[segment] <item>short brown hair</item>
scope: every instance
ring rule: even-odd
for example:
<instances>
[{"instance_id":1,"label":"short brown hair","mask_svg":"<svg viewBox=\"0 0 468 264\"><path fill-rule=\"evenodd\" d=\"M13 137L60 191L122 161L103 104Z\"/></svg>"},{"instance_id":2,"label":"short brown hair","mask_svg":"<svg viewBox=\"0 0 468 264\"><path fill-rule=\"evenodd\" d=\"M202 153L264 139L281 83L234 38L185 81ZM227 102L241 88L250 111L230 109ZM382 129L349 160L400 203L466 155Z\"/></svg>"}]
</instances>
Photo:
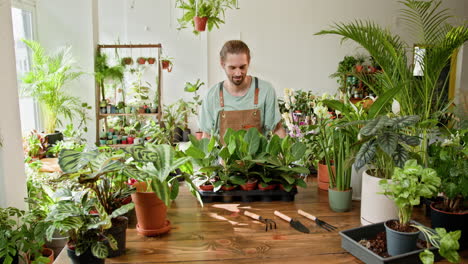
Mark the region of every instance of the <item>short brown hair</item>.
<instances>
[{"instance_id":1,"label":"short brown hair","mask_svg":"<svg viewBox=\"0 0 468 264\"><path fill-rule=\"evenodd\" d=\"M250 50L246 44L243 41L239 40L230 40L225 43L222 48L220 52L220 57L222 62L223 61L224 62L228 53L233 54L246 54L249 62L250 62Z\"/></svg>"}]
</instances>

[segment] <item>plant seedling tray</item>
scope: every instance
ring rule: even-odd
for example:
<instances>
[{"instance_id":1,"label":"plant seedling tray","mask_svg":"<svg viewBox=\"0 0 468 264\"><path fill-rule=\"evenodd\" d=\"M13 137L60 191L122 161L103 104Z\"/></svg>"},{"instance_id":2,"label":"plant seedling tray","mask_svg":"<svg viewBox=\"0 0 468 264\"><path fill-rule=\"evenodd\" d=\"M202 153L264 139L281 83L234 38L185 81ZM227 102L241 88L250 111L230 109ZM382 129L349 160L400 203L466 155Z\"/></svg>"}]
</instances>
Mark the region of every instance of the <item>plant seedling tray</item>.
<instances>
[{"instance_id":1,"label":"plant seedling tray","mask_svg":"<svg viewBox=\"0 0 468 264\"><path fill-rule=\"evenodd\" d=\"M253 190L249 191L239 190L226 191L220 190L216 192L212 191L204 191L198 190L204 203L221 202L233 202L237 201L246 202L253 202L258 201L262 202L283 201L289 202L294 201L297 191L296 187L289 192L280 189L272 190Z\"/></svg>"},{"instance_id":2,"label":"plant seedling tray","mask_svg":"<svg viewBox=\"0 0 468 264\"><path fill-rule=\"evenodd\" d=\"M341 243L342 248L346 250L354 256L367 264L393 263L404 264L409 264L422 263L419 258L419 253L425 250L423 249L419 249L400 255L384 258L358 243L362 239L373 239L381 232L385 232L384 222L378 223L342 231L339 232L342 238ZM435 262L441 258L434 246L429 249L435 254ZM420 232L419 239L426 241L424 235Z\"/></svg>"}]
</instances>

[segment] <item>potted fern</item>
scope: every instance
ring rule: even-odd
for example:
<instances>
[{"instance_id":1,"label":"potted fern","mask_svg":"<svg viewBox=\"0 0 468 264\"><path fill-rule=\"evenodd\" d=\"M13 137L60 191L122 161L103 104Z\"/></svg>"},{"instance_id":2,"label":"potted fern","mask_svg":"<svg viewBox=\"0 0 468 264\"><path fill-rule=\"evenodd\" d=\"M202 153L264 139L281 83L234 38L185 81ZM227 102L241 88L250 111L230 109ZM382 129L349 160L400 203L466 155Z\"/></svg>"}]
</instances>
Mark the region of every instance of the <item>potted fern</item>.
<instances>
[{"instance_id":1,"label":"potted fern","mask_svg":"<svg viewBox=\"0 0 468 264\"><path fill-rule=\"evenodd\" d=\"M47 133L48 143L51 145L57 141L63 139L63 135L55 129L57 126L62 124L61 116L67 118L71 121L74 116L79 113L81 105L80 100L76 97L70 96L64 89L67 84L79 77L83 73L73 71L73 60L70 47L63 48L59 50L54 54L47 54L42 46L37 42L29 40L22 40L32 50L32 66L30 72L26 73L22 80L23 84L22 93L25 96L31 96L39 103L45 124L45 133Z\"/></svg>"},{"instance_id":2,"label":"potted fern","mask_svg":"<svg viewBox=\"0 0 468 264\"><path fill-rule=\"evenodd\" d=\"M213 27L219 28L219 24L224 24L225 10L228 9L234 9L236 6L236 0L176 0L176 6L184 11L183 17L178 18L179 25L179 29L187 28L190 24L194 29L194 34L198 34L206 30L206 26L208 26L208 31L211 31Z\"/></svg>"}]
</instances>

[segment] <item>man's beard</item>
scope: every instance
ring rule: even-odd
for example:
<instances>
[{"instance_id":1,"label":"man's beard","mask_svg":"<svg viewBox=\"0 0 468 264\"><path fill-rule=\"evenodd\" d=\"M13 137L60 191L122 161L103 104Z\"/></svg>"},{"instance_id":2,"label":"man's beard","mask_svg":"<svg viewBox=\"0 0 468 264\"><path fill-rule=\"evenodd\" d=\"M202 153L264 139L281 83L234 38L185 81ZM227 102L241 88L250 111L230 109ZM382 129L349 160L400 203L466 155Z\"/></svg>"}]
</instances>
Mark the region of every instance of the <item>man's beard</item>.
<instances>
[{"instance_id":1,"label":"man's beard","mask_svg":"<svg viewBox=\"0 0 468 264\"><path fill-rule=\"evenodd\" d=\"M233 77L235 76L231 77L231 81L234 85L238 86L242 84L245 79L245 76L240 76L240 78L236 79Z\"/></svg>"}]
</instances>

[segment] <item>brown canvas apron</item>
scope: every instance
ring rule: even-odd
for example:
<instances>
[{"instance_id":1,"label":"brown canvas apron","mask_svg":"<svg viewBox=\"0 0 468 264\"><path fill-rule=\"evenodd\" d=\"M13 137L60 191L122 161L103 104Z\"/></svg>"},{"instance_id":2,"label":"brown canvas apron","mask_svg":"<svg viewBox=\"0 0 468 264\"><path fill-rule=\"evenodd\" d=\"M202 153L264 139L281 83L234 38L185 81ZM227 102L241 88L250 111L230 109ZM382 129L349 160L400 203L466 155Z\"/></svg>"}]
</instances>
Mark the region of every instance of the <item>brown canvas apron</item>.
<instances>
[{"instance_id":1,"label":"brown canvas apron","mask_svg":"<svg viewBox=\"0 0 468 264\"><path fill-rule=\"evenodd\" d=\"M254 77L255 84L254 101L254 109L244 110L240 110L224 111L223 81L219 85L219 91L221 111L219 113L219 133L221 142L224 146L224 135L227 129L230 128L236 131L241 130L247 130L253 127L257 128L259 132L262 132L261 117L261 113L257 106L258 106L258 98L259 94L258 79Z\"/></svg>"}]
</instances>

